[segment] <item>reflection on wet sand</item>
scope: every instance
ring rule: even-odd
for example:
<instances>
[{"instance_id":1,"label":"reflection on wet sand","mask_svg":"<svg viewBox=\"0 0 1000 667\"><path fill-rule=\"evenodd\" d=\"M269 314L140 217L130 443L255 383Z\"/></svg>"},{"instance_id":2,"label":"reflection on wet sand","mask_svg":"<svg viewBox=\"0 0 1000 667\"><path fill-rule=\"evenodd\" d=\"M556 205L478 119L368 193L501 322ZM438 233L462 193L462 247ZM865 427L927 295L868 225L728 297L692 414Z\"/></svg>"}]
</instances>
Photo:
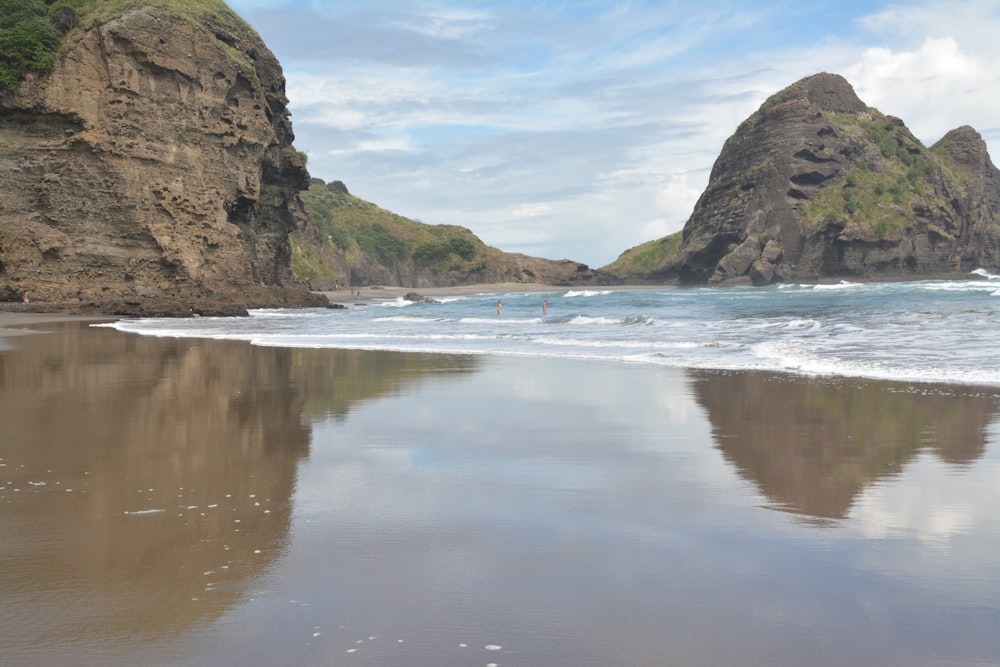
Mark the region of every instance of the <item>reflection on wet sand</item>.
<instances>
[{"instance_id":1,"label":"reflection on wet sand","mask_svg":"<svg viewBox=\"0 0 1000 667\"><path fill-rule=\"evenodd\" d=\"M985 430L1000 406L997 394L991 390L931 385L911 385L847 379L833 380L753 373L690 372L692 388L712 424L716 446L743 477L752 482L781 509L826 519L844 519L859 493L880 478L897 474L920 450L929 449L946 462L960 464L982 457L986 444Z\"/></svg>"},{"instance_id":2,"label":"reflection on wet sand","mask_svg":"<svg viewBox=\"0 0 1000 667\"><path fill-rule=\"evenodd\" d=\"M332 417L340 422L357 403L376 397L397 394L402 387L433 373L438 378L452 374L461 375L472 372L478 367L479 359L472 355L457 355L369 352L353 350L303 348L292 350L292 373L306 398L303 408L303 418L313 422Z\"/></svg>"},{"instance_id":3,"label":"reflection on wet sand","mask_svg":"<svg viewBox=\"0 0 1000 667\"><path fill-rule=\"evenodd\" d=\"M0 354L0 655L19 657L19 664L47 664L72 657L74 648L87 645L88 654L114 658L114 641L170 635L217 617L239 599L253 595L251 584L275 562L287 544L297 463L308 454L311 434L310 419L346 413L356 402L389 392L445 364L467 368L475 361L438 360L419 355L255 348L243 343L146 338L71 323L52 327L50 333L18 337L15 350Z\"/></svg>"}]
</instances>

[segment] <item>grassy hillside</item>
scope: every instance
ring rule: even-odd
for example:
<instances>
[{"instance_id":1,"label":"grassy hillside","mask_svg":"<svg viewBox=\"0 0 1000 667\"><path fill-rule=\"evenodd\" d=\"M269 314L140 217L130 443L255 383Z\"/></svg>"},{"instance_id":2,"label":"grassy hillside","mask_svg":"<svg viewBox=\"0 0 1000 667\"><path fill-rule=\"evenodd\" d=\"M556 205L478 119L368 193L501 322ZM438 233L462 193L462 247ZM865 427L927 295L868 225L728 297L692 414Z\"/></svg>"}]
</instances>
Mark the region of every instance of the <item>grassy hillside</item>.
<instances>
[{"instance_id":1,"label":"grassy hillside","mask_svg":"<svg viewBox=\"0 0 1000 667\"><path fill-rule=\"evenodd\" d=\"M65 8L73 9L79 18L78 23L80 27L85 28L104 22L134 8L149 6L156 6L171 10L176 14L193 22L197 22L204 18L211 18L231 28L241 27L248 25L221 0L47 0L50 15L55 16Z\"/></svg>"},{"instance_id":2,"label":"grassy hillside","mask_svg":"<svg viewBox=\"0 0 1000 667\"><path fill-rule=\"evenodd\" d=\"M677 253L682 240L682 232L677 232L660 239L644 243L624 251L615 261L600 270L608 273L623 281L633 280L641 282L649 274L654 272L663 266L670 257Z\"/></svg>"},{"instance_id":3,"label":"grassy hillside","mask_svg":"<svg viewBox=\"0 0 1000 667\"><path fill-rule=\"evenodd\" d=\"M841 184L824 188L803 206L803 223L808 232L832 223L843 225L845 236L871 241L899 238L900 233L913 225L916 210L948 210L948 205L941 192L964 195L966 186L960 174L947 159L942 159L927 149L899 122L880 116L859 119L855 116L824 111L823 115L839 135L855 139L859 145L866 145L864 157L854 162L846 173Z\"/></svg>"},{"instance_id":4,"label":"grassy hillside","mask_svg":"<svg viewBox=\"0 0 1000 667\"><path fill-rule=\"evenodd\" d=\"M314 285L336 283L344 285L383 284L413 285L424 284L451 285L490 279L510 269L511 263L502 251L486 245L467 228L449 225L428 225L400 216L350 194L342 181L328 183L313 177L309 190L300 194L316 224L317 235L298 234L293 237L292 270L297 279L310 282Z\"/></svg>"}]
</instances>

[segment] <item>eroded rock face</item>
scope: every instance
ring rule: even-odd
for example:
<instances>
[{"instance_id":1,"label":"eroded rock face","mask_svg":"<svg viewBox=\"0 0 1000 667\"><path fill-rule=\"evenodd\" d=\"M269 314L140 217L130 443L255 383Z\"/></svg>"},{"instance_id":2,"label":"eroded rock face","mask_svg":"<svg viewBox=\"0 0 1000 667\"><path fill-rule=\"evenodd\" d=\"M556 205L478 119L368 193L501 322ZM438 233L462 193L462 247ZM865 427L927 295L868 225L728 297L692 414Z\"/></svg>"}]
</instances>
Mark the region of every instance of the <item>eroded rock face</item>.
<instances>
[{"instance_id":1,"label":"eroded rock face","mask_svg":"<svg viewBox=\"0 0 1000 667\"><path fill-rule=\"evenodd\" d=\"M155 303L194 305L206 298L252 305L305 305L315 298L291 284L288 233L306 222L298 192L308 186L308 174L293 145L281 66L252 30L236 17L224 25L209 19L196 24L156 7L141 7L95 27L69 34L49 76L30 78L0 100L0 300L13 300L28 291L34 301L91 304L131 304L139 308Z\"/></svg>"},{"instance_id":2,"label":"eroded rock face","mask_svg":"<svg viewBox=\"0 0 1000 667\"><path fill-rule=\"evenodd\" d=\"M913 137L900 119L884 115L861 102L845 78L823 73L804 79L768 99L727 141L711 172L710 182L685 227L680 251L654 277L686 284L755 285L794 281L809 282L833 278L888 279L954 276L982 267L993 270L1000 266L1000 174L990 160L983 138L969 126L953 131L929 150Z\"/></svg>"}]
</instances>

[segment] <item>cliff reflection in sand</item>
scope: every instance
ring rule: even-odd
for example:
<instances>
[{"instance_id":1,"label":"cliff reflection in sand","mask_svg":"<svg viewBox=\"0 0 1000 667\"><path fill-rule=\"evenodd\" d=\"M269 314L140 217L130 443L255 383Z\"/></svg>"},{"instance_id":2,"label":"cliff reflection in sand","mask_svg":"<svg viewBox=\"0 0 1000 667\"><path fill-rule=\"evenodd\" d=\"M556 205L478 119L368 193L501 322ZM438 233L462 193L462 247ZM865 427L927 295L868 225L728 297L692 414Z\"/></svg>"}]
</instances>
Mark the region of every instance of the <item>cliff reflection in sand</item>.
<instances>
[{"instance_id":1,"label":"cliff reflection in sand","mask_svg":"<svg viewBox=\"0 0 1000 667\"><path fill-rule=\"evenodd\" d=\"M297 463L309 452L311 429L307 413L319 418L344 413L359 401L389 392L443 363L468 367L474 360L435 359L424 356L325 350L258 349L242 343L138 337L71 323L44 334L18 337L14 351L0 352L0 566L0 624L4 629L0 654L26 656L46 647L86 644L113 656L113 639L177 632L220 616L233 603L254 593L250 587L281 555L288 541Z\"/></svg>"},{"instance_id":2,"label":"cliff reflection in sand","mask_svg":"<svg viewBox=\"0 0 1000 667\"><path fill-rule=\"evenodd\" d=\"M692 388L700 404L707 410L717 448L738 471L781 509L824 519L845 518L859 493L879 479L896 474L922 450L929 449L946 462L960 464L982 457L986 444L985 430L1000 406L994 392L953 386L911 385L848 379L812 379L794 376L751 373L691 372Z\"/></svg>"}]
</instances>

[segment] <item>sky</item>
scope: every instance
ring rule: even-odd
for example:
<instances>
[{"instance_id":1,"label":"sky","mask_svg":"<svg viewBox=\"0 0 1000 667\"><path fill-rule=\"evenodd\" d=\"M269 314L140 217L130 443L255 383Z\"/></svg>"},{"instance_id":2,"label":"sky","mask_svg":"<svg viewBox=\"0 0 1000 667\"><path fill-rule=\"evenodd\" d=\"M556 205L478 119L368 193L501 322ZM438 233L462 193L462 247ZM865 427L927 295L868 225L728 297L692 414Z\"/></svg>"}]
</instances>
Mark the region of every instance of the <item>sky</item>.
<instances>
[{"instance_id":1,"label":"sky","mask_svg":"<svg viewBox=\"0 0 1000 667\"><path fill-rule=\"evenodd\" d=\"M228 4L255 28L283 66L297 149L306 153L311 176L344 182L351 193L395 213L424 223L462 225L487 243L505 251L605 266L630 247L680 231L689 217L727 137L771 95L805 77L824 71L844 75L867 105L900 118L927 147L958 126L971 125L985 138L992 156L1000 156L1000 5L994 0L899 2L840 0L650 1L632 0L428 0L229 0Z\"/></svg>"}]
</instances>

